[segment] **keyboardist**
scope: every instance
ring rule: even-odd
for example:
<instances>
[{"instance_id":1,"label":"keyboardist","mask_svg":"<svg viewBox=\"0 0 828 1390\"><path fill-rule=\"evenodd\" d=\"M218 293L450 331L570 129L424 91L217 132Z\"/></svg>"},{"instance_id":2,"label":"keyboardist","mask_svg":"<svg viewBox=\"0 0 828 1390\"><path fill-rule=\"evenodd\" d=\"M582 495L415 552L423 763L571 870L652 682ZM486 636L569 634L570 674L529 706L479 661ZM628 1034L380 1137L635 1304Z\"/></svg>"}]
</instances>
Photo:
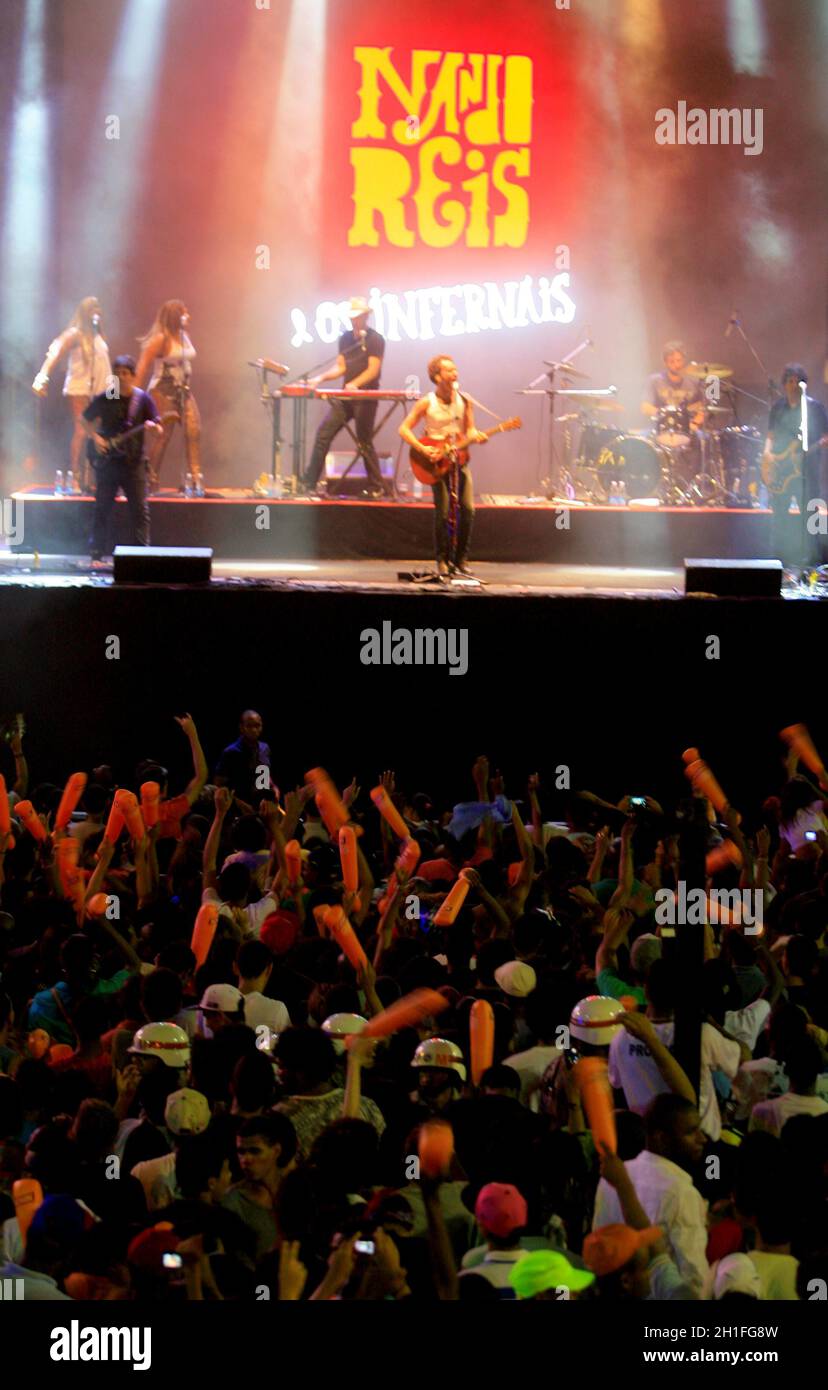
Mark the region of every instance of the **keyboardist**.
<instances>
[{"instance_id":1,"label":"keyboardist","mask_svg":"<svg viewBox=\"0 0 828 1390\"><path fill-rule=\"evenodd\" d=\"M334 440L347 423L352 420L367 474L367 485L364 495L371 498L384 496L381 473L373 441L374 422L378 406L377 400L333 400L317 432L310 461L302 483L304 492L321 495L320 482L327 454ZM355 297L350 300L349 318L353 327L339 338L337 362L330 369L309 383L312 387L343 377L346 390L378 389L386 340L375 330L367 325L372 310L366 298Z\"/></svg>"}]
</instances>

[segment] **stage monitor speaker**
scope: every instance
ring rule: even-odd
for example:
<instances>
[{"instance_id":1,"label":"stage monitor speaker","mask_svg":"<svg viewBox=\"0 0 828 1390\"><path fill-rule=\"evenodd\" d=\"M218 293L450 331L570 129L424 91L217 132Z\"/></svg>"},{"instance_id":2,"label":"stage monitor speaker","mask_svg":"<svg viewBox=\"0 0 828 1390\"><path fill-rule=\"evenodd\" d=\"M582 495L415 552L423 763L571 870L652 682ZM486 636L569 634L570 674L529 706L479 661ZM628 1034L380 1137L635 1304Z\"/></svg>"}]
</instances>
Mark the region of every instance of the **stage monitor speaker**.
<instances>
[{"instance_id":1,"label":"stage monitor speaker","mask_svg":"<svg viewBox=\"0 0 828 1390\"><path fill-rule=\"evenodd\" d=\"M114 566L114 582L119 583L191 584L210 582L213 550L205 548L147 547L117 546L113 552Z\"/></svg>"},{"instance_id":2,"label":"stage monitor speaker","mask_svg":"<svg viewBox=\"0 0 828 1390\"><path fill-rule=\"evenodd\" d=\"M714 595L720 597L780 597L783 572L783 566L779 560L750 559L686 558L684 562L685 572L685 595L698 594Z\"/></svg>"}]
</instances>

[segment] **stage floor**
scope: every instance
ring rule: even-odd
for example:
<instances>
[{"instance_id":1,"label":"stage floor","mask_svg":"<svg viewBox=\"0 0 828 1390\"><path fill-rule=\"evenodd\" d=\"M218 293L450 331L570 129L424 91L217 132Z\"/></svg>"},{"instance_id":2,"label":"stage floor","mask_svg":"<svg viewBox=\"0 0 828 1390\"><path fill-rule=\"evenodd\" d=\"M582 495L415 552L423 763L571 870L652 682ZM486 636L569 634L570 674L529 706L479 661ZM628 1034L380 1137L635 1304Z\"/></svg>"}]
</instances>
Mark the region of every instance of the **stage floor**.
<instances>
[{"instance_id":1,"label":"stage floor","mask_svg":"<svg viewBox=\"0 0 828 1390\"><path fill-rule=\"evenodd\" d=\"M213 561L211 586L232 588L238 586L310 592L426 593L430 596L469 594L494 597L547 596L555 598L586 596L597 598L679 599L684 597L684 574L681 568L651 569L631 566L473 563L472 570L480 584L464 580L415 582L400 575L428 573L428 567L414 567L409 559L341 561ZM0 550L0 587L108 589L115 586L111 566L93 572L87 559L69 555L37 556ZM788 599L825 599L828 595L826 586L811 587L785 582L781 597Z\"/></svg>"}]
</instances>

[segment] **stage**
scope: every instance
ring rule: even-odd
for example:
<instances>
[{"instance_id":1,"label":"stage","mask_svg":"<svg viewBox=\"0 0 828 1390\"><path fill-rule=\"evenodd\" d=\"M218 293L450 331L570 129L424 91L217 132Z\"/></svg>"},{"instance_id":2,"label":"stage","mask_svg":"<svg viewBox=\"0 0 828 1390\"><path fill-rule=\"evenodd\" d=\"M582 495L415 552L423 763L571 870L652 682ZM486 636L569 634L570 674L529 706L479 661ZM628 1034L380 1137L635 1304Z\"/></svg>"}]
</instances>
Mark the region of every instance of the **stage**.
<instances>
[{"instance_id":1,"label":"stage","mask_svg":"<svg viewBox=\"0 0 828 1390\"><path fill-rule=\"evenodd\" d=\"M680 571L686 557L699 555L738 559L771 559L771 512L763 510L740 510L712 507L586 506L550 502L542 499L486 495L477 501L472 546L473 562L498 566L608 566L620 570ZM433 555L433 510L430 500L406 502L346 500L315 501L262 498L241 490L222 489L195 500L170 491L150 498L152 545L210 547L216 560L268 565L295 562L361 561L390 560L427 564ZM58 497L34 486L12 494L15 506L23 512L11 550L21 554L78 557L87 555L94 503L91 497ZM115 508L113 544L127 544L127 508L122 498ZM660 587L673 588L673 577ZM800 518L790 516L792 529Z\"/></svg>"}]
</instances>

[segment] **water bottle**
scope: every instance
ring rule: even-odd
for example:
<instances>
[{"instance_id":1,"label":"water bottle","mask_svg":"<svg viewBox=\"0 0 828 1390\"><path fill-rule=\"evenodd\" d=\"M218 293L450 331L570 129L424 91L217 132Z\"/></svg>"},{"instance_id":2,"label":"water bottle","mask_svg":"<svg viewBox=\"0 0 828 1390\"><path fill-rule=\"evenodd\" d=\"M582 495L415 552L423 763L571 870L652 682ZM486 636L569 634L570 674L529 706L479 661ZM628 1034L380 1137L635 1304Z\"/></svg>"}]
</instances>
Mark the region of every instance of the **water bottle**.
<instances>
[{"instance_id":1,"label":"water bottle","mask_svg":"<svg viewBox=\"0 0 828 1390\"><path fill-rule=\"evenodd\" d=\"M423 484L420 478L414 475L413 480L412 492L415 500L421 500L423 493Z\"/></svg>"},{"instance_id":2,"label":"water bottle","mask_svg":"<svg viewBox=\"0 0 828 1390\"><path fill-rule=\"evenodd\" d=\"M619 484L619 504L623 506L627 506L626 484L622 479Z\"/></svg>"},{"instance_id":3,"label":"water bottle","mask_svg":"<svg viewBox=\"0 0 828 1390\"><path fill-rule=\"evenodd\" d=\"M184 497L193 497L193 480L192 475L189 471L185 476L184 487Z\"/></svg>"},{"instance_id":4,"label":"water bottle","mask_svg":"<svg viewBox=\"0 0 828 1390\"><path fill-rule=\"evenodd\" d=\"M205 494L203 475L199 474L194 482L193 495L198 498L203 498Z\"/></svg>"},{"instance_id":5,"label":"water bottle","mask_svg":"<svg viewBox=\"0 0 828 1390\"><path fill-rule=\"evenodd\" d=\"M614 479L610 484L608 501L610 506L614 506L617 505L618 499L618 484Z\"/></svg>"},{"instance_id":6,"label":"water bottle","mask_svg":"<svg viewBox=\"0 0 828 1390\"><path fill-rule=\"evenodd\" d=\"M64 493L64 476L62 470L58 469L55 474L54 487L54 496L62 496Z\"/></svg>"},{"instance_id":7,"label":"water bottle","mask_svg":"<svg viewBox=\"0 0 828 1390\"><path fill-rule=\"evenodd\" d=\"M800 507L796 497L792 495L788 511L789 511L789 514L798 515L800 514Z\"/></svg>"},{"instance_id":8,"label":"water bottle","mask_svg":"<svg viewBox=\"0 0 828 1390\"><path fill-rule=\"evenodd\" d=\"M70 496L75 494L76 490L74 472L70 470L66 472L65 483L65 494Z\"/></svg>"}]
</instances>

